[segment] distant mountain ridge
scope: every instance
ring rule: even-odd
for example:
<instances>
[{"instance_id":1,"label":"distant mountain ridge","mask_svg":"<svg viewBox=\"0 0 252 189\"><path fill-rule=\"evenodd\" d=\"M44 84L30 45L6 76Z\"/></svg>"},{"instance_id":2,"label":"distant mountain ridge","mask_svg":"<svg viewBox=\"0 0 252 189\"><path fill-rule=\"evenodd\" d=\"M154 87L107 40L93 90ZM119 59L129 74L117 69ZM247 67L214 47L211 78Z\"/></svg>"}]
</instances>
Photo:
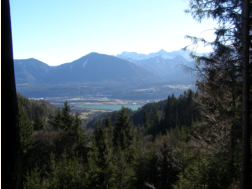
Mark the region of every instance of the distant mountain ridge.
<instances>
[{"instance_id":1,"label":"distant mountain ridge","mask_svg":"<svg viewBox=\"0 0 252 189\"><path fill-rule=\"evenodd\" d=\"M162 57L164 59L172 59L179 55L184 57L187 61L192 61L192 59L190 55L191 51L187 50L180 50L176 51L168 52L162 49L161 50L155 53L145 54L139 54L135 52L127 52L125 51L120 54L117 54L116 57L124 59L131 61L132 60L143 60L156 57ZM194 53L198 56L201 56L209 53Z\"/></svg>"},{"instance_id":2,"label":"distant mountain ridge","mask_svg":"<svg viewBox=\"0 0 252 189\"><path fill-rule=\"evenodd\" d=\"M74 82L103 82L107 81L116 82L131 82L140 83L159 82L163 80L158 76L126 60L124 60L111 56L103 54L91 53L78 59L70 63L67 63L60 65L49 72L44 80L45 82L58 83L73 81Z\"/></svg>"},{"instance_id":3,"label":"distant mountain ridge","mask_svg":"<svg viewBox=\"0 0 252 189\"><path fill-rule=\"evenodd\" d=\"M190 52L189 50L183 51L183 50L168 52L162 49L159 52L155 53L151 53L147 55L135 53L136 52L124 52L119 55L117 55L117 57L130 61L143 68L163 78L165 81L170 82L174 84L191 84L195 82L196 81L196 77L194 75L196 72L189 69L195 67L194 63L195 61L191 58L189 54ZM207 53L196 53L197 56L207 55Z\"/></svg>"},{"instance_id":4,"label":"distant mountain ridge","mask_svg":"<svg viewBox=\"0 0 252 189\"><path fill-rule=\"evenodd\" d=\"M126 60L111 56L103 54L95 53L91 53L70 63L66 63L55 67L51 67L47 64L33 58L29 59L18 60L14 60L15 78L17 84L34 83L45 83L60 84L70 82L125 82L134 84L142 84L159 82L163 81L162 78Z\"/></svg>"},{"instance_id":5,"label":"distant mountain ridge","mask_svg":"<svg viewBox=\"0 0 252 189\"><path fill-rule=\"evenodd\" d=\"M20 84L29 83L41 82L41 81L47 73L51 71L52 67L43 62L33 58L29 58L31 59L15 59L14 61L14 65L15 79L16 83Z\"/></svg>"}]
</instances>

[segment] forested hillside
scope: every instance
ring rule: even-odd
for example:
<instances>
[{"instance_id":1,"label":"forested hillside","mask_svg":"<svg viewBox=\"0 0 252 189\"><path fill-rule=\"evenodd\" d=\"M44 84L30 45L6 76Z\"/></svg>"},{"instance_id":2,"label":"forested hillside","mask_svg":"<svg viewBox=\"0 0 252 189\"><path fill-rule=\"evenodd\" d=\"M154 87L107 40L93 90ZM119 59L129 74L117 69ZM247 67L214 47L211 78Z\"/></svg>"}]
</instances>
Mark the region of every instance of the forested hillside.
<instances>
[{"instance_id":1,"label":"forested hillside","mask_svg":"<svg viewBox=\"0 0 252 189\"><path fill-rule=\"evenodd\" d=\"M54 106L49 103L49 102L42 99L38 100L29 99L19 93L17 93L17 98L19 105L23 107L30 120L30 121L34 121L36 117L36 115L39 115L45 122L49 119L52 118L55 112L55 110Z\"/></svg>"},{"instance_id":2,"label":"forested hillside","mask_svg":"<svg viewBox=\"0 0 252 189\"><path fill-rule=\"evenodd\" d=\"M23 163L24 187L29 188L118 188L160 188L218 188L237 187L240 179L240 152L237 148L241 141L239 132L231 133L231 126L225 123L229 122L230 118L225 116L226 112L219 113L213 112L209 114L212 107L206 107L205 96L202 92L197 93L187 90L177 98L172 95L165 100L157 103L150 103L135 111L123 108L119 111L99 116L89 124L94 128L90 138L85 131L80 127L81 121L77 114L71 114L69 104L65 103L63 108L56 110L51 118L50 127L42 128L36 131L26 113L24 105L19 108L23 153ZM25 97L19 95L19 99L25 101ZM234 120L240 120L239 115ZM215 122L210 118L215 117Z\"/></svg>"},{"instance_id":3,"label":"forested hillside","mask_svg":"<svg viewBox=\"0 0 252 189\"><path fill-rule=\"evenodd\" d=\"M200 112L200 108L198 104L194 102L194 99L198 99L199 95L198 93L195 93L191 90L186 91L177 98L173 94L168 96L167 100L145 104L144 106L140 108L136 111L132 111L131 109L125 108L126 112L130 117L135 127L144 127L146 132L151 134L155 136L155 135L160 133L165 134L167 129L174 128L177 126L175 125L191 126L193 122L201 121ZM104 113L95 117L94 119L87 124L87 128L93 128L98 120L99 124L103 125L104 122L108 117L113 123L116 119L117 112L115 110L114 112Z\"/></svg>"}]
</instances>

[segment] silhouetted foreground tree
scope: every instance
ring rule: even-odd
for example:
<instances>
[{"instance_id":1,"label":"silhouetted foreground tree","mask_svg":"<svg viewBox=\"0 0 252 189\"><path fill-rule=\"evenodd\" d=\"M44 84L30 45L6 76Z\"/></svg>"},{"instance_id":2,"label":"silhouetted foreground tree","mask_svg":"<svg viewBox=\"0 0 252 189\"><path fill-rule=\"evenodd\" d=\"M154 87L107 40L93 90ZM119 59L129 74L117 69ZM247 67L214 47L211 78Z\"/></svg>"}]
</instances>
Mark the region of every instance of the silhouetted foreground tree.
<instances>
[{"instance_id":1,"label":"silhouetted foreground tree","mask_svg":"<svg viewBox=\"0 0 252 189\"><path fill-rule=\"evenodd\" d=\"M4 109L1 113L1 119L2 143L1 148L2 154L1 158L2 166L2 175L1 184L6 188L22 188L22 152L20 142L20 132L18 120L18 112L16 92L15 83L14 70L13 59L12 38L11 25L9 0L1 0L1 24L2 28L4 28L1 32L1 79L1 91L2 89L1 97L2 103L6 105Z\"/></svg>"},{"instance_id":2,"label":"silhouetted foreground tree","mask_svg":"<svg viewBox=\"0 0 252 189\"><path fill-rule=\"evenodd\" d=\"M249 98L249 91L251 87L252 69L250 57L252 44L251 41L251 27L252 21L251 2L247 0L216 0L212 1L208 0L204 1L190 0L190 10L186 11L191 13L194 18L200 21L205 17L211 17L219 22L219 27L215 30L216 38L214 42L208 43L214 47L214 53L209 58L201 57L198 58L198 62L202 61L206 61L210 64L211 61L215 63L215 59L222 58L222 70L224 70L227 62L225 59L227 54L231 54L231 58L228 57L229 61L229 65L231 64L234 70L230 72L234 74L233 80L238 75L241 77L236 82L240 82L242 90L240 94L242 101L242 106L240 109L242 113L242 153L241 184L241 188L251 188L251 181L250 136L250 118L251 114L250 109L251 102ZM200 39L189 37L196 42L200 41L207 43L204 39ZM234 139L230 142L234 145ZM225 79L225 76L221 77ZM213 69L212 69L214 71L218 71Z\"/></svg>"}]
</instances>

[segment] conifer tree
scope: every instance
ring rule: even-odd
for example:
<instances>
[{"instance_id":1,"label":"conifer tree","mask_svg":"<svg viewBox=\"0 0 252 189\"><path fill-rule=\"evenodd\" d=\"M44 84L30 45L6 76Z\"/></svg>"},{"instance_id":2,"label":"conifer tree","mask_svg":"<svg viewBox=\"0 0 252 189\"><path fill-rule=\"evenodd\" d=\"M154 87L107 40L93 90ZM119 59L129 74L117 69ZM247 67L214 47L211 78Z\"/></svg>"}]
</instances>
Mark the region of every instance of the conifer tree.
<instances>
[{"instance_id":1,"label":"conifer tree","mask_svg":"<svg viewBox=\"0 0 252 189\"><path fill-rule=\"evenodd\" d=\"M26 113L20 103L18 103L19 117L20 136L21 138L21 146L24 154L25 154L34 147L34 142L35 140L33 136L32 135L33 131L33 127L31 122L30 122Z\"/></svg>"},{"instance_id":2,"label":"conifer tree","mask_svg":"<svg viewBox=\"0 0 252 189\"><path fill-rule=\"evenodd\" d=\"M110 119L108 118L106 118L104 122L104 132L106 133L108 137L110 137L111 140L113 137L113 127Z\"/></svg>"},{"instance_id":3,"label":"conifer tree","mask_svg":"<svg viewBox=\"0 0 252 189\"><path fill-rule=\"evenodd\" d=\"M120 146L122 150L124 150L130 146L132 144L133 140L133 127L132 123L129 118L129 116L130 115L126 114L126 110L127 109L123 108L118 112L116 119L116 122L114 123L115 127L114 132L114 143L115 147L119 147Z\"/></svg>"},{"instance_id":4,"label":"conifer tree","mask_svg":"<svg viewBox=\"0 0 252 189\"><path fill-rule=\"evenodd\" d=\"M73 140L75 141L82 140L86 140L82 131L80 127L82 123L82 122L78 113L76 113L73 115L69 112L71 111L70 107L66 101L62 110L58 109L54 119L54 124L53 124L55 128L59 128L65 131L71 135ZM84 143L87 141L83 141Z\"/></svg>"},{"instance_id":5,"label":"conifer tree","mask_svg":"<svg viewBox=\"0 0 252 189\"><path fill-rule=\"evenodd\" d=\"M120 146L116 149L114 161L115 165L115 188L129 189L133 188L133 183L134 185L133 179L135 175L132 165L127 163L126 156L126 152L121 149L121 146Z\"/></svg>"},{"instance_id":6,"label":"conifer tree","mask_svg":"<svg viewBox=\"0 0 252 189\"><path fill-rule=\"evenodd\" d=\"M103 138L102 134L103 136L102 128L99 122L98 123L97 119L94 127L93 136L93 140L94 144L98 147L96 148L102 148L103 144Z\"/></svg>"},{"instance_id":7,"label":"conifer tree","mask_svg":"<svg viewBox=\"0 0 252 189\"><path fill-rule=\"evenodd\" d=\"M172 143L172 140L166 141L168 140L163 140L161 143L161 145L158 150L159 151L158 156L159 178L158 188L173 188L173 184L175 184L176 183L178 179L179 169L176 161L177 161L174 153L172 147L176 144Z\"/></svg>"},{"instance_id":8,"label":"conifer tree","mask_svg":"<svg viewBox=\"0 0 252 189\"><path fill-rule=\"evenodd\" d=\"M96 141L94 138L92 146L92 150L88 152L87 169L85 175L86 173L86 179L87 187L90 188L101 188L101 186L103 182L103 180L101 172L102 171L101 168L100 163L101 161L98 147L96 143Z\"/></svg>"},{"instance_id":9,"label":"conifer tree","mask_svg":"<svg viewBox=\"0 0 252 189\"><path fill-rule=\"evenodd\" d=\"M185 124L182 125L187 125L191 126L194 120L194 102L193 97L194 99L194 93L193 91L189 89L186 94L186 100L185 105L186 103L186 108L185 110L187 115L186 116Z\"/></svg>"},{"instance_id":10,"label":"conifer tree","mask_svg":"<svg viewBox=\"0 0 252 189\"><path fill-rule=\"evenodd\" d=\"M68 101L65 101L64 106L62 109L62 118L63 122L64 126L63 124L63 129L68 132L68 131L72 130L74 119L75 118L71 115L70 111L71 111L70 107L67 102Z\"/></svg>"},{"instance_id":11,"label":"conifer tree","mask_svg":"<svg viewBox=\"0 0 252 189\"><path fill-rule=\"evenodd\" d=\"M81 128L82 120L80 118L78 113L74 113L76 114L73 116L72 115L73 119L72 128L68 131L70 136L70 141L71 139L73 143L76 143L75 151L76 150L80 152L84 150L84 148L87 144L87 137L84 130Z\"/></svg>"},{"instance_id":12,"label":"conifer tree","mask_svg":"<svg viewBox=\"0 0 252 189\"><path fill-rule=\"evenodd\" d=\"M102 129L103 137L103 145L104 145L103 149L101 156L101 163L103 176L104 180L102 185L103 187L101 188L107 188L105 189L113 188L114 184L115 176L114 155L113 148L113 128L111 122L109 118L106 118L104 124L103 131Z\"/></svg>"},{"instance_id":13,"label":"conifer tree","mask_svg":"<svg viewBox=\"0 0 252 189\"><path fill-rule=\"evenodd\" d=\"M33 131L33 127L31 121L29 120L27 115L24 109L20 103L18 103L19 121L20 135L20 139L22 154L22 167L23 175L26 175L27 169L28 171L31 167L33 163L32 158L33 158L32 153L32 149L34 149L35 145L35 139L32 135Z\"/></svg>"},{"instance_id":14,"label":"conifer tree","mask_svg":"<svg viewBox=\"0 0 252 189\"><path fill-rule=\"evenodd\" d=\"M56 154L50 153L50 175L48 179L49 184L51 188L59 188L60 186L60 180L58 176L59 172L59 169L57 165L56 166L55 155Z\"/></svg>"},{"instance_id":15,"label":"conifer tree","mask_svg":"<svg viewBox=\"0 0 252 189\"><path fill-rule=\"evenodd\" d=\"M251 87L251 83L250 83L252 76L251 58L250 57L252 44L250 39L251 37L251 26L252 10L251 2L247 0L216 0L212 1L208 0L204 1L190 0L190 8L187 12L191 13L194 18L200 21L205 17L211 17L218 21L219 26L216 30L215 28L216 40L210 43L203 39L191 38L196 43L202 40L205 44L209 44L213 46L215 51L209 58L203 57L198 57L197 61L199 65L201 61L205 62L205 60L215 62L215 57L220 57L224 61L225 52L229 51L232 52L231 57L231 61L237 73L236 75L243 76L237 81L242 81L242 91L240 95L242 94L242 111L243 115L242 144L242 157L241 180L241 188L251 187L251 173L250 166L251 168L250 149L250 115L251 111L249 107L251 101L249 98L249 91Z\"/></svg>"},{"instance_id":16,"label":"conifer tree","mask_svg":"<svg viewBox=\"0 0 252 189\"><path fill-rule=\"evenodd\" d=\"M39 171L39 168L36 164L36 167L32 170L31 170L30 174L27 170L26 180L23 185L24 185L24 189L34 188L38 189L42 189L43 188L41 184L41 175L40 177L41 171Z\"/></svg>"},{"instance_id":17,"label":"conifer tree","mask_svg":"<svg viewBox=\"0 0 252 189\"><path fill-rule=\"evenodd\" d=\"M70 107L67 102L68 101L65 101L64 106L61 111L59 108L54 119L54 126L55 128L59 128L67 132L73 131L72 130L74 126L74 116L69 112L71 111Z\"/></svg>"},{"instance_id":18,"label":"conifer tree","mask_svg":"<svg viewBox=\"0 0 252 189\"><path fill-rule=\"evenodd\" d=\"M129 116L126 112L126 108L122 108L118 113L116 119L114 131L114 137L113 142L115 147L114 158L115 166L115 170L116 188L132 188L133 184L132 180L135 174L133 168L133 164L135 160L135 155L136 151L134 145L135 139L133 131L133 125L129 118Z\"/></svg>"},{"instance_id":19,"label":"conifer tree","mask_svg":"<svg viewBox=\"0 0 252 189\"><path fill-rule=\"evenodd\" d=\"M46 174L48 174L48 179L46 179L46 183L48 184L47 188L77 188L83 188L85 185L84 172L82 164L79 161L75 155L68 159L65 151L62 155L62 159L60 159L57 163L55 160L55 155L51 153L50 156L51 157L50 172Z\"/></svg>"},{"instance_id":20,"label":"conifer tree","mask_svg":"<svg viewBox=\"0 0 252 189\"><path fill-rule=\"evenodd\" d=\"M64 129L63 118L62 112L59 108L56 112L56 114L54 118L53 125L53 126L56 130L58 128L63 130Z\"/></svg>"},{"instance_id":21,"label":"conifer tree","mask_svg":"<svg viewBox=\"0 0 252 189\"><path fill-rule=\"evenodd\" d=\"M115 184L115 171L113 145L112 141L113 139L113 128L109 119L110 118L106 118L104 124L103 129L100 124L96 120L95 128L93 134L93 141L92 150L88 155L88 175L90 175L89 181L89 185L91 186L95 186L98 188L113 188Z\"/></svg>"},{"instance_id":22,"label":"conifer tree","mask_svg":"<svg viewBox=\"0 0 252 189\"><path fill-rule=\"evenodd\" d=\"M152 186L157 187L158 185L159 178L158 157L156 153L156 149L154 145L152 144L149 155L148 160L148 165L147 163L148 168L147 172L148 176L147 177L147 181L148 183L154 185Z\"/></svg>"},{"instance_id":23,"label":"conifer tree","mask_svg":"<svg viewBox=\"0 0 252 189\"><path fill-rule=\"evenodd\" d=\"M153 184L153 178L156 177L152 174L156 174L157 177L158 173L159 172L155 172L155 169L151 169L155 167L156 167L156 171L158 169L157 166L157 160L156 163L153 161L152 160L153 146L146 148L144 146L142 137L138 135L139 139L138 137L136 148L137 153L136 153L135 157L134 168L135 176L135 180L133 180L135 184L134 185L135 187L141 189L141 188L144 189L146 188L146 183Z\"/></svg>"},{"instance_id":24,"label":"conifer tree","mask_svg":"<svg viewBox=\"0 0 252 189\"><path fill-rule=\"evenodd\" d=\"M85 153L85 149L87 142L87 137L84 130L81 127L82 121L78 113L76 113L73 115L69 112L71 111L70 107L67 103L67 101L66 101L62 110L58 109L53 122L53 127L57 129L58 128L65 131L66 135L64 140L67 141L67 146L69 146L70 153L78 152L80 156L84 155Z\"/></svg>"},{"instance_id":25,"label":"conifer tree","mask_svg":"<svg viewBox=\"0 0 252 189\"><path fill-rule=\"evenodd\" d=\"M150 126L148 127L150 127L149 131L152 135L156 136L158 133L160 129L159 126L159 115L158 108L156 103L155 102L149 112L150 121L149 122Z\"/></svg>"},{"instance_id":26,"label":"conifer tree","mask_svg":"<svg viewBox=\"0 0 252 189\"><path fill-rule=\"evenodd\" d=\"M37 113L35 117L34 123L33 126L34 130L40 130L45 129L45 126L43 121L38 113Z\"/></svg>"},{"instance_id":27,"label":"conifer tree","mask_svg":"<svg viewBox=\"0 0 252 189\"><path fill-rule=\"evenodd\" d=\"M146 110L144 110L143 119L143 124L144 128L148 128L149 126L149 121L148 114Z\"/></svg>"},{"instance_id":28,"label":"conifer tree","mask_svg":"<svg viewBox=\"0 0 252 189\"><path fill-rule=\"evenodd\" d=\"M155 130L158 130L159 124L159 114L157 105L155 102L154 106L152 118L152 123L155 128ZM157 132L154 134L159 134Z\"/></svg>"},{"instance_id":29,"label":"conifer tree","mask_svg":"<svg viewBox=\"0 0 252 189\"><path fill-rule=\"evenodd\" d=\"M177 99L175 97L173 93L171 97L170 94L167 99L167 102L164 113L165 111L164 123L166 126L166 128L174 128L176 125L177 121L177 117L176 102Z\"/></svg>"}]
</instances>

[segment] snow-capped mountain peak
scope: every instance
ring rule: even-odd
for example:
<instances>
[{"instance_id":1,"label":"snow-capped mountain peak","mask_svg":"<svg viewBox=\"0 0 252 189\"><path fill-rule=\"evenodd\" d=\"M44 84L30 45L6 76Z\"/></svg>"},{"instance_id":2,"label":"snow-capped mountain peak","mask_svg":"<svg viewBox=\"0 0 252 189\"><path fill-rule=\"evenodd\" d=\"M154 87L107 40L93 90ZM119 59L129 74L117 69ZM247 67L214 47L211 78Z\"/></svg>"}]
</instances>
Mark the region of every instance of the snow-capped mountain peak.
<instances>
[{"instance_id":1,"label":"snow-capped mountain peak","mask_svg":"<svg viewBox=\"0 0 252 189\"><path fill-rule=\"evenodd\" d=\"M187 51L181 50L176 51L168 52L162 49L161 50L155 53L145 54L139 54L135 52L127 52L125 51L120 54L118 54L115 56L122 59L131 60L143 60L156 57L161 57L166 60L168 59L172 59L180 55L181 56L182 56L188 61L192 61L192 60L190 56L191 51L187 50L185 50ZM194 53L197 55L202 55L205 53Z\"/></svg>"}]
</instances>

